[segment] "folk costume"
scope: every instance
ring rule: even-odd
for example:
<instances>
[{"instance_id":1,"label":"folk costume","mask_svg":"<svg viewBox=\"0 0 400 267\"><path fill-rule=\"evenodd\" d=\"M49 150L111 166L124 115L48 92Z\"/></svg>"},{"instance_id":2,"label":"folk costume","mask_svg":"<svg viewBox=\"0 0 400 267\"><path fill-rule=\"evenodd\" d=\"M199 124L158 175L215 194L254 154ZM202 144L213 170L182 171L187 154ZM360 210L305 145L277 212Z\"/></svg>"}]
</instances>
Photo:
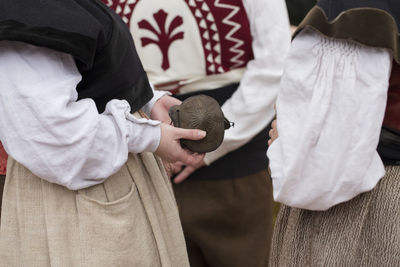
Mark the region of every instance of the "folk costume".
<instances>
[{"instance_id":1,"label":"folk costume","mask_svg":"<svg viewBox=\"0 0 400 267\"><path fill-rule=\"evenodd\" d=\"M0 232L0 266L189 266L177 208L170 182L159 159L153 155L160 141L160 122L139 118L137 111L149 112L160 94L154 95L136 52L130 32L125 23L110 9L99 1L93 0L55 1L14 0L1 2L0 9L0 137L9 156L3 202Z\"/></svg>"},{"instance_id":2,"label":"folk costume","mask_svg":"<svg viewBox=\"0 0 400 267\"><path fill-rule=\"evenodd\" d=\"M6 173L7 154L4 149L0 141L0 175L5 175Z\"/></svg>"},{"instance_id":3,"label":"folk costume","mask_svg":"<svg viewBox=\"0 0 400 267\"><path fill-rule=\"evenodd\" d=\"M277 103L278 137L268 149L274 190L274 198L284 204L278 216L275 228L270 262L270 266L396 266L400 261L400 213L399 204L400 176L399 71L399 26L400 4L395 0L375 1L337 1L321 0L309 13L301 24L292 43L286 64Z\"/></svg>"},{"instance_id":4,"label":"folk costume","mask_svg":"<svg viewBox=\"0 0 400 267\"><path fill-rule=\"evenodd\" d=\"M206 154L205 163L209 166L198 169L182 183L174 187L187 244L191 266L265 266L268 260L269 242L272 230L272 199L270 182L267 176L266 140L268 132L267 127L274 116L273 106L275 101L285 55L288 50L290 40L289 26L286 9L283 1L259 0L242 0L227 1L203 0L199 1L185 0L140 0L136 1L106 1L129 25L140 57L151 82L160 90L168 90L181 100L196 94L205 94L214 97L221 105L225 116L235 123L234 127L226 131L224 142L217 150Z\"/></svg>"},{"instance_id":5,"label":"folk costume","mask_svg":"<svg viewBox=\"0 0 400 267\"><path fill-rule=\"evenodd\" d=\"M1 217L1 211L2 195L4 186L6 171L7 158L7 154L4 149L0 141L0 219Z\"/></svg>"}]
</instances>

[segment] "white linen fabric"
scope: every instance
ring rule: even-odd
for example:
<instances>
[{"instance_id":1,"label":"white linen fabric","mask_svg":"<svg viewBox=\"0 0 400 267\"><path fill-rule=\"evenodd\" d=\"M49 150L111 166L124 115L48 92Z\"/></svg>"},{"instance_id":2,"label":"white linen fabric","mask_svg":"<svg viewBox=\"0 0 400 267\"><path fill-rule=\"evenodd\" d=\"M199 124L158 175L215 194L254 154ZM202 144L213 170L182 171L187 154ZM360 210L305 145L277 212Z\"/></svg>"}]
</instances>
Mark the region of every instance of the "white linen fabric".
<instances>
[{"instance_id":1,"label":"white linen fabric","mask_svg":"<svg viewBox=\"0 0 400 267\"><path fill-rule=\"evenodd\" d=\"M36 175L50 182L62 185L72 190L80 189L102 183L105 179L118 171L123 164L127 161L128 153L153 152L158 148L161 132L159 122L151 120L135 118L130 112L130 106L126 100L113 100L108 103L104 112L99 114L93 99L84 99L77 101L77 95L76 87L81 78L72 56L44 48L17 42L0 41L0 137L7 152ZM157 92L152 100L143 108L150 113L153 103L165 93Z\"/></svg>"},{"instance_id":2,"label":"white linen fabric","mask_svg":"<svg viewBox=\"0 0 400 267\"><path fill-rule=\"evenodd\" d=\"M274 106L278 93L280 81L282 74L284 61L289 50L290 40L290 30L288 17L281 15L286 12L285 2L280 0L242 0L249 19L251 32L253 39L252 44L254 59L248 62L246 69L240 81L240 85L236 92L223 104L222 109L226 118L235 123L235 126L225 132L224 140L221 146L216 150L206 154L204 161L208 165L230 152L235 150L248 142L263 129L267 126L274 116ZM270 11L275 9L275 13Z\"/></svg>"},{"instance_id":3,"label":"white linen fabric","mask_svg":"<svg viewBox=\"0 0 400 267\"><path fill-rule=\"evenodd\" d=\"M391 68L392 57L387 50L363 46L346 40L337 40L326 37L310 29L305 29L293 41L285 66L277 102L277 125L279 136L270 147L267 152L270 162L275 200L289 206L312 210L325 210L337 204L351 199L363 192L371 190L385 174L384 166L376 150L386 105L388 85Z\"/></svg>"}]
</instances>

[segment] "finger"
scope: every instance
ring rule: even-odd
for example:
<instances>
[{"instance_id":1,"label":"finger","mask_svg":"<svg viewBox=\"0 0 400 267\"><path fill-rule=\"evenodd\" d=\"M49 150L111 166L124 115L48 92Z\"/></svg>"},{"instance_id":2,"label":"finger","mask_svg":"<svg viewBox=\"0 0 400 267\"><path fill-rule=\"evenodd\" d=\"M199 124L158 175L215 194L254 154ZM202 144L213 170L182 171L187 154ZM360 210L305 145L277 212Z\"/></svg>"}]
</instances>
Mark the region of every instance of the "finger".
<instances>
[{"instance_id":1,"label":"finger","mask_svg":"<svg viewBox=\"0 0 400 267\"><path fill-rule=\"evenodd\" d=\"M185 165L192 165L192 166L196 165L201 161L204 159L205 154L199 154L195 155L191 155L185 159Z\"/></svg>"},{"instance_id":2,"label":"finger","mask_svg":"<svg viewBox=\"0 0 400 267\"><path fill-rule=\"evenodd\" d=\"M182 163L184 162L178 161L173 164L178 167L182 167L186 164Z\"/></svg>"},{"instance_id":3,"label":"finger","mask_svg":"<svg viewBox=\"0 0 400 267\"><path fill-rule=\"evenodd\" d=\"M273 120L272 124L272 128L275 129L277 128L277 120Z\"/></svg>"},{"instance_id":4,"label":"finger","mask_svg":"<svg viewBox=\"0 0 400 267\"><path fill-rule=\"evenodd\" d=\"M184 148L184 152L185 151L190 155L197 158L199 157L203 157L204 153L203 154L197 153L199 152L194 152L186 148Z\"/></svg>"},{"instance_id":5,"label":"finger","mask_svg":"<svg viewBox=\"0 0 400 267\"><path fill-rule=\"evenodd\" d=\"M185 165L191 165L195 164L198 160L197 161L198 157L199 156L194 156L185 151L185 152L181 154L181 158L179 160Z\"/></svg>"},{"instance_id":6,"label":"finger","mask_svg":"<svg viewBox=\"0 0 400 267\"><path fill-rule=\"evenodd\" d=\"M166 171L168 177L172 177L172 167L170 163L164 162L163 163L164 167Z\"/></svg>"},{"instance_id":7,"label":"finger","mask_svg":"<svg viewBox=\"0 0 400 267\"><path fill-rule=\"evenodd\" d=\"M272 140L275 140L277 136L276 131L274 130L272 130L271 136Z\"/></svg>"},{"instance_id":8,"label":"finger","mask_svg":"<svg viewBox=\"0 0 400 267\"><path fill-rule=\"evenodd\" d=\"M184 165L178 164L171 164L171 172L174 174L178 173L182 170L183 166Z\"/></svg>"},{"instance_id":9,"label":"finger","mask_svg":"<svg viewBox=\"0 0 400 267\"><path fill-rule=\"evenodd\" d=\"M188 176L194 172L194 168L190 166L186 166L182 171L182 172L177 175L174 179L174 183L178 184L182 182L186 179L188 178Z\"/></svg>"},{"instance_id":10,"label":"finger","mask_svg":"<svg viewBox=\"0 0 400 267\"><path fill-rule=\"evenodd\" d=\"M180 149L176 150L174 163L180 162L178 163L182 165L180 166L187 165L194 165L199 162L203 159L205 155L204 153L202 154L195 153L187 149L178 148Z\"/></svg>"},{"instance_id":11,"label":"finger","mask_svg":"<svg viewBox=\"0 0 400 267\"><path fill-rule=\"evenodd\" d=\"M268 141L268 145L269 147L272 143L272 139L269 139Z\"/></svg>"},{"instance_id":12,"label":"finger","mask_svg":"<svg viewBox=\"0 0 400 267\"><path fill-rule=\"evenodd\" d=\"M272 133L272 139L275 140L278 136L277 131L274 129Z\"/></svg>"},{"instance_id":13,"label":"finger","mask_svg":"<svg viewBox=\"0 0 400 267\"><path fill-rule=\"evenodd\" d=\"M272 128L269 132L269 137L272 138L273 136L273 132Z\"/></svg>"},{"instance_id":14,"label":"finger","mask_svg":"<svg viewBox=\"0 0 400 267\"><path fill-rule=\"evenodd\" d=\"M178 138L179 139L184 138L182 139L197 140L203 139L206 135L206 132L202 130L196 129L190 129L176 128L177 131L176 134Z\"/></svg>"}]
</instances>

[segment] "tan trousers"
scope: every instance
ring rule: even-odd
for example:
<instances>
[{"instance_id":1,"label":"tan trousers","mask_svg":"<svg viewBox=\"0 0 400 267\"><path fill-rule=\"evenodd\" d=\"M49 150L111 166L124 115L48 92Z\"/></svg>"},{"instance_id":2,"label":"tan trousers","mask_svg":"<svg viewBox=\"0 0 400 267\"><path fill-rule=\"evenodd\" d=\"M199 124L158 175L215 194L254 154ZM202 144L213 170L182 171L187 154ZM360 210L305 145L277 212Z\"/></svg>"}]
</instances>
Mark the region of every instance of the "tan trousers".
<instances>
[{"instance_id":1,"label":"tan trousers","mask_svg":"<svg viewBox=\"0 0 400 267\"><path fill-rule=\"evenodd\" d=\"M255 174L234 179L209 180L189 179L182 183L174 186L188 249L190 263L192 267L266 267L268 263L270 244L272 236L272 189L271 180L265 170Z\"/></svg>"},{"instance_id":2,"label":"tan trousers","mask_svg":"<svg viewBox=\"0 0 400 267\"><path fill-rule=\"evenodd\" d=\"M107 266L130 266L147 267L164 266L179 267L189 266L177 208L170 183L160 160L149 152L137 155L130 154L128 161L119 172L109 178L102 184L78 191L71 191L61 186L47 182L37 177L10 157L8 163L0 230L0 266L54 266L91 266L96 267Z\"/></svg>"}]
</instances>

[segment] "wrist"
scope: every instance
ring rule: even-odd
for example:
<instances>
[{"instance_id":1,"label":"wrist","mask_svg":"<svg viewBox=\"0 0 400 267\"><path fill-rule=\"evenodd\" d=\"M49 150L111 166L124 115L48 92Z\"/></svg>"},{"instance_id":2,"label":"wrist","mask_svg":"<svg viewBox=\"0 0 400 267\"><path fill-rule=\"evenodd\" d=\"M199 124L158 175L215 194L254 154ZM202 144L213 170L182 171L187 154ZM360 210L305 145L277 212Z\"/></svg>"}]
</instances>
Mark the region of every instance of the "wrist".
<instances>
[{"instance_id":1,"label":"wrist","mask_svg":"<svg viewBox=\"0 0 400 267\"><path fill-rule=\"evenodd\" d=\"M128 148L129 152L135 153L148 152L155 152L158 148L160 144L161 134L161 129L160 122L152 120L142 118L138 119L131 115L128 119Z\"/></svg>"},{"instance_id":2,"label":"wrist","mask_svg":"<svg viewBox=\"0 0 400 267\"><path fill-rule=\"evenodd\" d=\"M143 112L145 112L150 118L151 116L153 111L156 104L157 103L161 100L164 96L169 94L169 92L165 91L160 91L154 90L153 93L154 94L152 99L144 106L142 108Z\"/></svg>"}]
</instances>

